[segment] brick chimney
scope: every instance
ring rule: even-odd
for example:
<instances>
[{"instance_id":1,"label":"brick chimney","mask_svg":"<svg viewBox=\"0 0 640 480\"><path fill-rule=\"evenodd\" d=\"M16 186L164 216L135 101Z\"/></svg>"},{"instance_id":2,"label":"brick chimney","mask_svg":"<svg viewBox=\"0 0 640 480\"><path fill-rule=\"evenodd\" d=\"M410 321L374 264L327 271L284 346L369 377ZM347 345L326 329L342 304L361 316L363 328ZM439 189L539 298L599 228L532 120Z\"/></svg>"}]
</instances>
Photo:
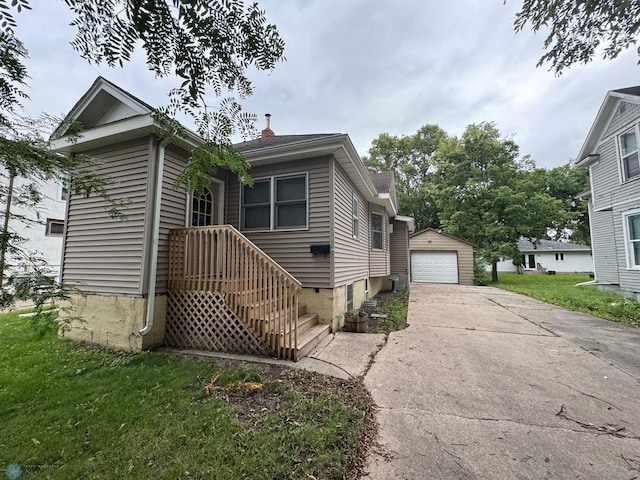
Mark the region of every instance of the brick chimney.
<instances>
[{"instance_id":1,"label":"brick chimney","mask_svg":"<svg viewBox=\"0 0 640 480\"><path fill-rule=\"evenodd\" d=\"M270 122L271 114L267 113L266 115L265 113L266 121L266 128L262 130L261 135L262 138L273 136L275 136L275 134L270 128Z\"/></svg>"}]
</instances>

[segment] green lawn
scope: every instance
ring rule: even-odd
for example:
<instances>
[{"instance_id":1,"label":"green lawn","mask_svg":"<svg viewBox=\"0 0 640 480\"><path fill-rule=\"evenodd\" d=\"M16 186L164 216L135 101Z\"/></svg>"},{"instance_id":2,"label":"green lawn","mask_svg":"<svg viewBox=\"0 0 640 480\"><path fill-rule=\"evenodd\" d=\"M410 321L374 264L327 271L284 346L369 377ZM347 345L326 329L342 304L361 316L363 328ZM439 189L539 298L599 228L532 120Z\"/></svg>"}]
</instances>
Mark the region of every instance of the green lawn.
<instances>
[{"instance_id":1,"label":"green lawn","mask_svg":"<svg viewBox=\"0 0 640 480\"><path fill-rule=\"evenodd\" d=\"M121 478L144 479L333 479L352 478L361 462L367 438L374 427L370 397L360 382L339 380L296 370L277 367L219 366L214 363L149 352L134 355L81 347L50 334L40 336L16 313L0 315L0 476L4 478L6 466L19 465L22 474L19 479L108 479ZM205 394L204 387L219 373L212 396ZM261 384L262 390L246 388Z\"/></svg>"},{"instance_id":2,"label":"green lawn","mask_svg":"<svg viewBox=\"0 0 640 480\"><path fill-rule=\"evenodd\" d=\"M529 275L507 274L501 273L499 277L499 283L490 285L523 294L571 310L581 312L634 327L640 327L640 304L626 299L615 293L599 291L595 285L576 287L575 284L590 281L589 276L576 274L566 275Z\"/></svg>"}]
</instances>

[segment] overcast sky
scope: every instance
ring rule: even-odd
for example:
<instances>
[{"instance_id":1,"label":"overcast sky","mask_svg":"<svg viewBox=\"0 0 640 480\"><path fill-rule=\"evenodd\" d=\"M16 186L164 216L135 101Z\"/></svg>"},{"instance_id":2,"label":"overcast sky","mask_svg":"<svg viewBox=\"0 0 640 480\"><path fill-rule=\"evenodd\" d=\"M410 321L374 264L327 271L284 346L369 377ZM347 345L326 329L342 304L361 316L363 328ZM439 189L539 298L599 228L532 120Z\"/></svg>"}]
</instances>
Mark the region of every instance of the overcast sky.
<instances>
[{"instance_id":1,"label":"overcast sky","mask_svg":"<svg viewBox=\"0 0 640 480\"><path fill-rule=\"evenodd\" d=\"M286 43L286 62L280 63L273 72L251 74L256 93L245 102L245 110L258 114L258 129L264 128L263 114L272 113L271 127L277 134L348 133L360 155L366 155L372 141L384 132L399 136L412 134L424 124L437 124L451 135L460 136L469 123L494 122L504 136L513 136L522 154L530 154L539 166L549 168L567 163L578 153L607 91L640 84L640 68L635 50L625 52L618 59L574 66L560 77L535 64L541 55L544 36L527 30L515 35L512 22L521 2L509 0L465 0L261 0L269 21L276 24ZM99 74L153 106L165 106L169 89L177 83L172 79L157 80L146 68L144 57L139 53L123 70L87 64L69 45L75 32L68 24L71 18L62 0L30 0L34 11L18 14L18 35L31 53L28 62L30 100L25 105L28 114L66 114Z\"/></svg>"}]
</instances>

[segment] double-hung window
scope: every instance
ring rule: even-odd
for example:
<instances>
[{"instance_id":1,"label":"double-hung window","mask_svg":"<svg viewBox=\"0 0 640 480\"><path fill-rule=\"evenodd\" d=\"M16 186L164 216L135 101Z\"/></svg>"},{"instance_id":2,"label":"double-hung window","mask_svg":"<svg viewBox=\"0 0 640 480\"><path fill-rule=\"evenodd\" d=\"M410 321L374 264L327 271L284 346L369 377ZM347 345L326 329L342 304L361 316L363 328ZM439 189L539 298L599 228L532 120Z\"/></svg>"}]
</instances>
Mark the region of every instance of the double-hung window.
<instances>
[{"instance_id":1,"label":"double-hung window","mask_svg":"<svg viewBox=\"0 0 640 480\"><path fill-rule=\"evenodd\" d=\"M254 180L254 187L244 186L242 197L242 216L241 225L243 230L262 230L299 229L307 227L307 174L265 178Z\"/></svg>"},{"instance_id":2,"label":"double-hung window","mask_svg":"<svg viewBox=\"0 0 640 480\"><path fill-rule=\"evenodd\" d=\"M383 217L381 214L373 213L371 215L371 249L382 250L384 245L383 240Z\"/></svg>"},{"instance_id":3,"label":"double-hung window","mask_svg":"<svg viewBox=\"0 0 640 480\"><path fill-rule=\"evenodd\" d=\"M637 176L640 175L640 161L638 153L638 137L636 128L635 127L625 132L618 137L619 141L624 180L628 180Z\"/></svg>"},{"instance_id":4,"label":"double-hung window","mask_svg":"<svg viewBox=\"0 0 640 480\"><path fill-rule=\"evenodd\" d=\"M624 219L626 234L626 240L628 264L629 268L635 268L640 269L640 212L634 212L636 213L625 215Z\"/></svg>"}]
</instances>

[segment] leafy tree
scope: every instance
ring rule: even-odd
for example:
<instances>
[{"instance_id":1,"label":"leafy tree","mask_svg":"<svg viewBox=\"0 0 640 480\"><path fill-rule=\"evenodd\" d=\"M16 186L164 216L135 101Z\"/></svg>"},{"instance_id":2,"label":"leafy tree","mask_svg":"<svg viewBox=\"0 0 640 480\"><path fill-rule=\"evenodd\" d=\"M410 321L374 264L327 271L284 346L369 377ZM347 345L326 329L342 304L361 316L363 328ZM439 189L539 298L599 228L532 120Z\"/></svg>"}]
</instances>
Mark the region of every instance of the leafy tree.
<instances>
[{"instance_id":1,"label":"leafy tree","mask_svg":"<svg viewBox=\"0 0 640 480\"><path fill-rule=\"evenodd\" d=\"M434 175L438 168L439 160L434 154L442 140L448 138L446 132L436 125L429 124L422 127L413 135L398 137L384 133L372 142L372 146L369 150L369 155L361 158L371 172L393 171L395 176L400 213L414 218L418 229L440 226L436 207L430 190L424 187L433 181Z\"/></svg>"},{"instance_id":2,"label":"leafy tree","mask_svg":"<svg viewBox=\"0 0 640 480\"><path fill-rule=\"evenodd\" d=\"M549 27L550 31L544 42L544 48L547 52L539 59L538 66L548 62L556 74L561 74L564 69L576 63L588 63L593 59L598 49L602 46L604 59L613 59L622 51L635 44L640 28L640 1L636 0L524 0L521 10L517 13L514 24L516 32L522 31L528 23L535 32Z\"/></svg>"},{"instance_id":3,"label":"leafy tree","mask_svg":"<svg viewBox=\"0 0 640 480\"><path fill-rule=\"evenodd\" d=\"M546 172L548 188L548 193L563 202L564 209L568 212L567 220L550 238L557 240L571 240L572 242L590 245L590 233L587 201L578 196L589 189L589 175L587 169L577 168L569 163L562 166L554 168Z\"/></svg>"},{"instance_id":4,"label":"leafy tree","mask_svg":"<svg viewBox=\"0 0 640 480\"><path fill-rule=\"evenodd\" d=\"M492 281L498 281L497 262L503 258L518 258L517 242L520 237L542 238L550 227L557 227L565 218L562 202L546 193L544 177L535 172L533 161L527 157L519 158L519 147L510 139L501 138L498 130L493 123L469 124L461 138L443 139L435 154L441 161L437 174L437 181L432 189L444 230L476 244L478 255L492 265Z\"/></svg>"},{"instance_id":5,"label":"leafy tree","mask_svg":"<svg viewBox=\"0 0 640 480\"><path fill-rule=\"evenodd\" d=\"M75 16L72 23L78 31L72 45L83 58L91 62L120 66L129 61L134 50L139 47L145 52L149 69L159 77L175 76L179 84L169 92L169 104L157 112L156 117L165 126L166 135L181 136L185 130L173 119L179 111L192 116L201 135L207 142L191 154L192 162L180 178L188 189L198 191L206 182L213 166L225 165L236 172L243 181L250 183L246 159L231 148L230 137L236 132L246 135L252 132L255 116L244 113L239 102L229 95L235 93L242 99L252 94L252 87L246 73L249 69L270 70L283 58L284 44L275 26L267 23L264 12L254 3L247 7L239 0L63 0ZM24 63L29 53L14 32L19 12L31 8L29 0L0 0L0 163L7 182L0 192L4 199L3 227L0 231L0 285L2 306L11 303L15 291L9 292L5 283L6 262L9 253L16 255L20 252L20 240L7 229L9 220L16 218L10 207L22 201L36 211L42 198L37 191L37 181L62 180L65 171L73 171L72 190L86 195L96 191L105 197L110 207L119 207L109 202L100 179L91 174L91 159L81 157L69 158L49 153L41 130L34 128L31 120L17 117L22 102L29 98L25 92L28 73ZM16 192L13 181L18 176L29 179L29 191ZM69 126L66 135L77 135L77 126ZM214 98L221 98L216 107L207 104ZM23 218L18 220L39 221Z\"/></svg>"}]
</instances>

